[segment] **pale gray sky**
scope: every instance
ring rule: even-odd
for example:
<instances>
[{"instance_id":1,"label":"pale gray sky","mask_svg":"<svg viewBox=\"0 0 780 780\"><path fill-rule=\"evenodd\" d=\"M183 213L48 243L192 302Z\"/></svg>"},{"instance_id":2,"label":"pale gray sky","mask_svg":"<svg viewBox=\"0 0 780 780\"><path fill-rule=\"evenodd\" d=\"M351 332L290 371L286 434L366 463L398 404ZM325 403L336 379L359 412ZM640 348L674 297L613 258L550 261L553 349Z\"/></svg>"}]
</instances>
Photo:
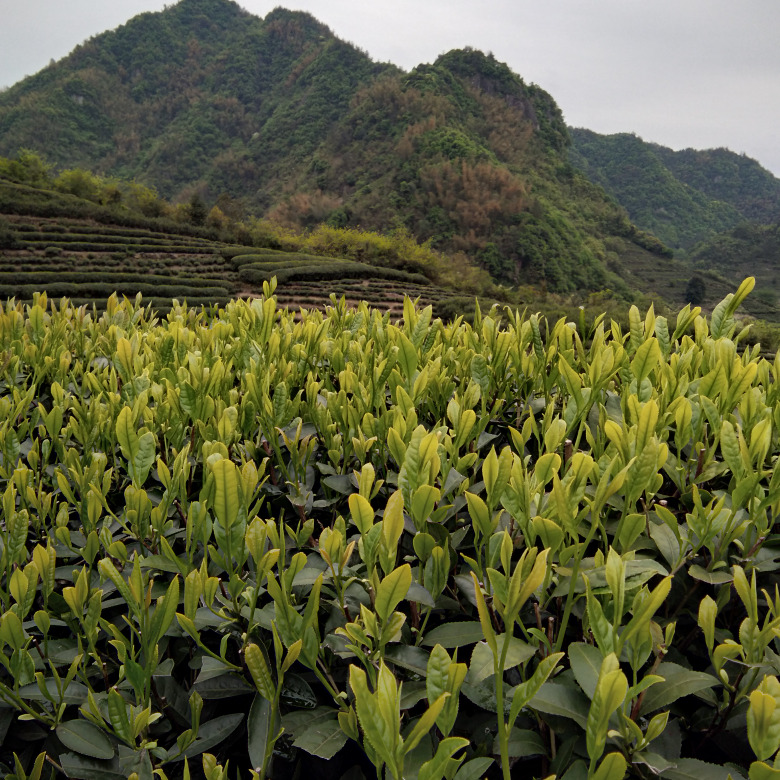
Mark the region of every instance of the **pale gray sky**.
<instances>
[{"instance_id":1,"label":"pale gray sky","mask_svg":"<svg viewBox=\"0 0 780 780\"><path fill-rule=\"evenodd\" d=\"M492 52L526 80L538 84L554 96L568 124L604 133L635 132L646 140L677 148L706 148L723 146L752 156L780 177L780 0L507 0L239 0L239 5L262 17L277 5L309 11L340 37L367 51L375 60L390 61L408 70L453 48L469 46ZM163 0L0 0L0 86L7 86L62 57L88 37L121 24L137 13L163 9Z\"/></svg>"}]
</instances>

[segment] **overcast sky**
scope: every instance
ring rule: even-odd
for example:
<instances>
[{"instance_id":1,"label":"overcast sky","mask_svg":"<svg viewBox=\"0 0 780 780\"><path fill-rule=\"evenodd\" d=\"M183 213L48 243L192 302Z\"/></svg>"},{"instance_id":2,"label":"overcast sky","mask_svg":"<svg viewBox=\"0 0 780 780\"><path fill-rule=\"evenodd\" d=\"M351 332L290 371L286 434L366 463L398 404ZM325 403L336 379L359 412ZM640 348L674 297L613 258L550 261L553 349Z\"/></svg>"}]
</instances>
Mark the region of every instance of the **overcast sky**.
<instances>
[{"instance_id":1,"label":"overcast sky","mask_svg":"<svg viewBox=\"0 0 780 780\"><path fill-rule=\"evenodd\" d=\"M567 124L604 133L634 132L642 138L676 148L724 147L751 155L780 177L780 0L494 0L239 0L239 5L262 17L277 5L309 11L340 37L368 52L375 60L390 61L408 70L453 48L468 46L491 52L525 79L549 91L563 111ZM166 2L159 0L0 0L0 87L7 86L68 54L78 43L95 34L117 26L139 12L162 10Z\"/></svg>"}]
</instances>

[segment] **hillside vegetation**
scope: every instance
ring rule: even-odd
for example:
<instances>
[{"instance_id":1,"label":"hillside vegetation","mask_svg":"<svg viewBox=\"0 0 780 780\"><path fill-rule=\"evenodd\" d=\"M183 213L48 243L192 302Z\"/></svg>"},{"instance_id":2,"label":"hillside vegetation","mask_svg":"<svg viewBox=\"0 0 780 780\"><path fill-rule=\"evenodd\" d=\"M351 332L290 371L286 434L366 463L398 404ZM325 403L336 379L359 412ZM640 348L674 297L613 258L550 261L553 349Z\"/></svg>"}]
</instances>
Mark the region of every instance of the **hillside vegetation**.
<instances>
[{"instance_id":1,"label":"hillside vegetation","mask_svg":"<svg viewBox=\"0 0 780 780\"><path fill-rule=\"evenodd\" d=\"M749 270L763 281L756 295L768 305L777 309L780 290L780 223L765 225L753 223L742 223L737 227L693 248L690 253L690 259L696 268L714 268L729 279Z\"/></svg>"},{"instance_id":2,"label":"hillside vegetation","mask_svg":"<svg viewBox=\"0 0 780 780\"><path fill-rule=\"evenodd\" d=\"M404 228L385 233L321 224L302 231L267 220L243 216L234 199L222 196L211 209L196 195L187 202L173 205L139 183L100 177L79 168L58 172L29 150L12 159L0 158L0 295L30 301L35 292L46 291L52 296L69 296L74 302L103 305L107 296L114 292L134 298L138 293L160 313L169 310L173 299L186 300L190 305L223 306L233 297L256 296L265 282L276 278L278 302L295 310L302 307L326 308L342 297L349 306L365 301L399 318L404 295L433 304L436 314L446 320L473 315L477 297L488 307L496 302L515 307L531 306L552 319L563 316L578 322L590 321L605 312L625 324L629 301L654 302L659 313L689 300L710 308L737 286L723 273L658 255L650 266L640 246L626 252L619 265L611 251L607 262L620 273L622 290L557 294L536 286L507 287L495 284L486 270L471 262L462 251L450 256L432 249L430 241L421 244ZM780 319L776 298L762 289L743 304L747 313L771 323ZM751 336L773 350L780 336L776 327L758 323ZM689 297L691 280L700 284L699 294Z\"/></svg>"},{"instance_id":3,"label":"hillside vegetation","mask_svg":"<svg viewBox=\"0 0 780 780\"><path fill-rule=\"evenodd\" d=\"M772 594L780 559L775 523L780 507L780 356L770 362L745 344L735 311L754 283L749 279L706 318L689 306L670 318L632 308L626 328L603 318L587 326L518 314L499 320L495 312L447 325L407 300L398 323L364 304L294 315L279 308L268 283L260 297L207 312L176 305L164 319L113 295L98 313L38 294L30 305L7 303L0 312L0 696L3 702L0 771L10 778L102 780L261 780L284 777L420 780L555 778L562 780L714 780L772 778L780 744L777 645L780 603Z\"/></svg>"},{"instance_id":4,"label":"hillside vegetation","mask_svg":"<svg viewBox=\"0 0 780 780\"><path fill-rule=\"evenodd\" d=\"M53 179L40 159L27 153L20 162L0 158L0 298L13 297L26 302L44 290L52 297L68 296L74 304L103 304L112 293L134 297L139 294L157 311L169 310L173 299L186 300L190 305L223 306L235 296L259 296L265 282L276 279L278 301L293 308L330 306L333 294L354 303L365 300L398 318L405 294L432 303L445 312L449 301L459 298L455 291L441 286L448 283L441 258L406 235L392 237L325 227L304 236L263 223L235 224L212 212L202 225L193 224L193 203L184 208L174 208L147 189L102 179L75 168ZM459 295L468 289L475 294L494 289L486 274L463 267ZM77 182L81 191L88 182L94 201L65 192ZM38 180L38 187L1 178L4 173ZM236 242L241 237L251 245L243 247ZM141 195L142 210L133 199ZM144 210L160 216L145 216Z\"/></svg>"},{"instance_id":5,"label":"hillside vegetation","mask_svg":"<svg viewBox=\"0 0 780 780\"><path fill-rule=\"evenodd\" d=\"M767 220L778 211L780 183L753 160L723 150L672 152L629 135L607 137L566 127L554 99L491 56L468 48L452 51L409 72L376 62L305 13L276 9L260 20L229 0L182 0L161 13L143 14L82 44L70 56L0 94L0 152L8 155L6 178L79 196L121 214L124 208L209 228L226 243L271 248L383 265L381 241L396 242L394 268L414 274L421 270L400 257L425 256L423 273L433 282L463 293L448 314L466 309L475 294L520 305L550 297L562 313L596 295L629 303L647 294L660 306L690 302L690 283L700 290L695 301L710 308L749 274L756 276L761 294L746 302L747 312L764 319L780 320L780 309L773 303L778 257L765 255L761 262L732 263L721 251L728 238L711 248L697 245L748 220ZM14 166L31 158L21 147L35 148L56 167L40 180L15 176ZM249 293L270 269L248 268L225 289ZM771 246L751 229L742 230L745 257L755 258ZM332 291L353 301L374 294L346 276ZM302 301L312 301L323 291L317 280L298 273ZM150 186L177 205L163 207ZM332 269L323 279L334 283L340 272ZM279 280L281 297L293 279ZM696 247L696 261L680 256ZM757 244L745 244L745 234L755 235Z\"/></svg>"},{"instance_id":6,"label":"hillside vegetation","mask_svg":"<svg viewBox=\"0 0 780 780\"><path fill-rule=\"evenodd\" d=\"M614 197L627 211L635 223L675 249L676 261L660 259L650 268L628 254L622 256L622 276L631 286L660 295L669 301L680 300L691 279L700 279L706 294L697 301L711 306L724 295L727 289L749 274L757 279L758 294L749 306L757 316L773 320L780 318L777 302L780 247L776 239L780 209L780 181L753 159L723 149L675 151L643 140L632 134L601 135L584 129L571 129L570 162Z\"/></svg>"},{"instance_id":7,"label":"hillside vegetation","mask_svg":"<svg viewBox=\"0 0 780 780\"><path fill-rule=\"evenodd\" d=\"M70 56L0 94L0 155L15 156L20 148L34 148L62 169L77 167L155 186L164 196L187 202L195 192L211 205L227 192L238 208L300 230L325 222L333 226L389 231L401 228L451 256L461 253L504 284L541 284L553 292L612 289L627 293L629 288L606 266L611 258L640 251L648 264L665 249L658 241L636 229L623 211L567 163L568 132L553 98L486 54L468 49L453 51L408 73L389 65L374 63L367 54L342 41L307 14L277 9L259 20L228 0L182 0L161 13L140 15L123 26L83 43Z\"/></svg>"},{"instance_id":8,"label":"hillside vegetation","mask_svg":"<svg viewBox=\"0 0 780 780\"><path fill-rule=\"evenodd\" d=\"M635 223L675 249L689 250L696 244L746 221L768 224L777 221L780 210L780 181L753 159L724 149L675 151L657 144L646 142L634 134L603 135L584 129L571 129L570 161L593 181L599 184L625 208Z\"/></svg>"}]
</instances>

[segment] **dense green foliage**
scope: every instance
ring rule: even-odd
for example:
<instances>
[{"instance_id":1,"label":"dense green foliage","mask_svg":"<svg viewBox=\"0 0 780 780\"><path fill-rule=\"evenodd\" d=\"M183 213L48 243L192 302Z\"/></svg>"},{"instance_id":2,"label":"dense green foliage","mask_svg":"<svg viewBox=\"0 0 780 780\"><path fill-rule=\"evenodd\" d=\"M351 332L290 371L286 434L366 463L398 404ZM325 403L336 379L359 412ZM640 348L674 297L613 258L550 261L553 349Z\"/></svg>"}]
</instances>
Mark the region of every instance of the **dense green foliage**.
<instances>
[{"instance_id":1,"label":"dense green foliage","mask_svg":"<svg viewBox=\"0 0 780 780\"><path fill-rule=\"evenodd\" d=\"M677 179L658 156L654 146L631 134L604 136L585 130L573 130L572 163L579 167L594 181L600 184L625 207L635 222L674 248L685 248L720 230L733 226L740 218L738 210L728 203L715 201Z\"/></svg>"},{"instance_id":2,"label":"dense green foliage","mask_svg":"<svg viewBox=\"0 0 780 780\"><path fill-rule=\"evenodd\" d=\"M295 159L299 168L346 109L358 84L389 67L374 65L366 56L335 38L309 15L276 10L260 21L229 0L183 0L161 13L143 13L118 29L84 42L67 59L16 85L0 97L0 153L13 154L22 146L44 151L58 164L113 172L127 178L139 176L158 185L169 197L186 184L205 180L218 192L225 190L242 195L258 189L258 181L272 182L270 189L261 188L261 201L279 188L280 171Z\"/></svg>"},{"instance_id":3,"label":"dense green foliage","mask_svg":"<svg viewBox=\"0 0 780 780\"><path fill-rule=\"evenodd\" d=\"M557 105L545 91L524 81L495 58L470 49L453 51L408 73L372 61L365 53L342 41L308 15L277 9L259 20L228 0L182 0L159 14L142 14L118 29L91 39L62 60L0 95L0 154L15 155L20 148L35 148L60 167L59 187L82 197L97 197L94 179L78 168L151 183L187 208L194 204L218 205L211 224L217 224L227 204L299 230L326 223L335 228L364 228L388 233L402 229L437 250L479 265L501 284L541 284L557 292L610 289L629 296L628 286L605 266L609 253L641 252L649 264L664 246L633 228L624 211L567 164L568 133Z\"/></svg>"},{"instance_id":4,"label":"dense green foliage","mask_svg":"<svg viewBox=\"0 0 780 780\"><path fill-rule=\"evenodd\" d=\"M446 325L407 301L397 326L376 310L338 305L297 319L277 307L272 284L253 302L232 302L212 315L178 306L161 321L138 304L110 298L102 315L37 296L30 306L7 303L0 314L0 611L1 763L15 777L44 778L53 766L72 778L278 777L314 773L317 777L528 778L710 780L773 777L780 737L774 713L780 705L776 522L780 509L780 365L741 347L734 312L753 285L749 279L706 319L687 307L673 320L631 309L627 331L600 319L580 326L510 313Z\"/></svg>"},{"instance_id":5,"label":"dense green foliage","mask_svg":"<svg viewBox=\"0 0 780 780\"><path fill-rule=\"evenodd\" d=\"M172 205L154 191L136 183L101 177L76 168L58 176L40 156L24 151L12 159L0 158L0 272L14 275L3 288L3 294L29 300L32 291L43 290L100 306L112 289L108 286L115 273L131 274L113 289L133 297L138 292L149 293L145 274L167 275L165 293L194 305L226 304L228 296L259 294L260 283L275 274L279 303L292 308L329 306L332 295L343 296L353 304L365 300L400 317L404 294L420 300L421 305L434 304L436 315L450 321L462 315L473 316L476 296L487 306L497 301L522 307L531 304L555 320L561 316L577 319L582 304L591 317L606 310L625 321L627 289L618 294L603 290L584 301L582 293L562 296L527 285L511 289L495 284L486 270L474 264L461 252L449 256L434 249L429 242L419 243L408 229L396 227L387 233L323 224L303 231L247 216L229 196L220 196L202 226L193 225L191 203ZM189 280L199 278L208 286L229 291L210 297L193 293ZM623 216L620 227L651 248L650 237L637 232ZM154 306L167 310L171 302L152 292ZM93 294L81 287L86 272L91 278ZM640 263L647 253L633 242ZM247 265L261 266L242 276L241 271ZM305 267L305 278L291 271ZM42 284L41 272L53 273ZM26 281L28 272L40 275Z\"/></svg>"},{"instance_id":6,"label":"dense green foliage","mask_svg":"<svg viewBox=\"0 0 780 780\"><path fill-rule=\"evenodd\" d=\"M623 205L635 223L656 236L669 246L687 250L697 243L747 220L765 223L776 221L780 210L780 181L751 158L722 149L699 151L690 149L676 151L645 141L633 134L602 135L585 129L572 129L571 161Z\"/></svg>"},{"instance_id":7,"label":"dense green foliage","mask_svg":"<svg viewBox=\"0 0 780 780\"><path fill-rule=\"evenodd\" d=\"M729 278L744 273L748 270L761 280L758 297L770 310L779 311L778 300L780 293L780 279L777 272L780 267L780 221L772 225L761 225L753 223L744 223L693 248L690 253L690 259L696 268L714 268Z\"/></svg>"},{"instance_id":8,"label":"dense green foliage","mask_svg":"<svg viewBox=\"0 0 780 780\"><path fill-rule=\"evenodd\" d=\"M728 203L735 207L744 219L761 223L769 223L777 220L780 207L780 181L756 161L744 154L737 154L723 148L704 150L687 149L676 151L656 145L659 156L678 179L690 187L703 193L713 200Z\"/></svg>"},{"instance_id":9,"label":"dense green foliage","mask_svg":"<svg viewBox=\"0 0 780 780\"><path fill-rule=\"evenodd\" d=\"M748 274L756 277L758 292L748 304L752 315L772 321L780 319L777 284L780 250L776 240L778 214L780 210L780 181L755 161L724 149L697 151L689 149L678 152L643 141L633 134L603 135L579 129L571 131L573 143L569 159L595 182L601 184L628 212L637 225L657 236L668 245L684 251L684 261L658 260L648 267L644 258L636 258L625 252L610 264L630 286L674 302L689 298L682 294L691 278L709 273L711 282L704 284L710 291L701 303L710 308L722 297L728 285L735 285Z\"/></svg>"},{"instance_id":10,"label":"dense green foliage","mask_svg":"<svg viewBox=\"0 0 780 780\"><path fill-rule=\"evenodd\" d=\"M107 187L126 193L125 186L94 177L93 201L43 188L0 181L0 295L30 302L36 292L46 291L51 298L64 296L101 307L113 292L133 298L140 293L160 311L168 311L174 298L195 305L223 305L238 294L249 296L261 294L262 282L277 276L279 302L292 308L330 306L332 294L344 295L353 303L365 299L400 316L404 294L419 297L424 304L432 303L451 319L473 306L473 296L460 309L450 303L457 295L431 282L446 283L458 276L458 292L488 293L494 288L487 276L466 264L445 269L443 258L402 231L390 236L324 226L303 236L262 222L238 223L225 217L215 224L210 213L206 229L191 226L189 209L175 209L159 198L145 199L140 210L124 195L108 205L98 205ZM0 168L27 182L37 165L25 165L26 175L0 157ZM228 243L239 237L284 248L255 249ZM157 217L144 216L152 202ZM27 164L41 159L24 155ZM53 185L50 177L39 183Z\"/></svg>"}]
</instances>

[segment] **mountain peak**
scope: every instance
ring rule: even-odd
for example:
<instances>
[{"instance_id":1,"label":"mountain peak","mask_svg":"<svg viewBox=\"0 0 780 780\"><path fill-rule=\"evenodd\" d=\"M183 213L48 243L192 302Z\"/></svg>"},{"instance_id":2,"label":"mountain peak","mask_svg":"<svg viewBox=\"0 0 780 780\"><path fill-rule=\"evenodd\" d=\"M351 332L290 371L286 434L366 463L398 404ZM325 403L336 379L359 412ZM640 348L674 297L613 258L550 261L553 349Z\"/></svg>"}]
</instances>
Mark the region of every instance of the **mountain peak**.
<instances>
[{"instance_id":1,"label":"mountain peak","mask_svg":"<svg viewBox=\"0 0 780 780\"><path fill-rule=\"evenodd\" d=\"M219 29L234 24L237 20L249 18L253 16L232 0L180 0L177 4L163 11L163 16L168 14L179 21L189 24L195 22L204 26L208 25L213 29Z\"/></svg>"},{"instance_id":2,"label":"mountain peak","mask_svg":"<svg viewBox=\"0 0 780 780\"><path fill-rule=\"evenodd\" d=\"M288 26L293 30L305 36L309 36L314 34L329 37L335 37L328 26L318 20L309 12L297 10L292 10L278 6L266 15L264 21L265 25L284 25Z\"/></svg>"},{"instance_id":3,"label":"mountain peak","mask_svg":"<svg viewBox=\"0 0 780 780\"><path fill-rule=\"evenodd\" d=\"M525 86L523 80L510 69L508 65L496 59L492 53L486 54L480 50L469 47L455 49L439 56L434 64L441 67L445 68L455 75L473 82L477 81L479 87L485 91L503 94L516 93Z\"/></svg>"},{"instance_id":4,"label":"mountain peak","mask_svg":"<svg viewBox=\"0 0 780 780\"><path fill-rule=\"evenodd\" d=\"M556 153L564 152L568 148L570 141L561 111L550 94L534 84L528 84L505 63L501 62L491 53L485 53L477 49L467 47L453 50L439 56L432 66L421 66L412 75L412 80L418 74L427 74L432 70L460 80L480 92L503 99L506 104L512 108L521 110L545 145Z\"/></svg>"}]
</instances>

